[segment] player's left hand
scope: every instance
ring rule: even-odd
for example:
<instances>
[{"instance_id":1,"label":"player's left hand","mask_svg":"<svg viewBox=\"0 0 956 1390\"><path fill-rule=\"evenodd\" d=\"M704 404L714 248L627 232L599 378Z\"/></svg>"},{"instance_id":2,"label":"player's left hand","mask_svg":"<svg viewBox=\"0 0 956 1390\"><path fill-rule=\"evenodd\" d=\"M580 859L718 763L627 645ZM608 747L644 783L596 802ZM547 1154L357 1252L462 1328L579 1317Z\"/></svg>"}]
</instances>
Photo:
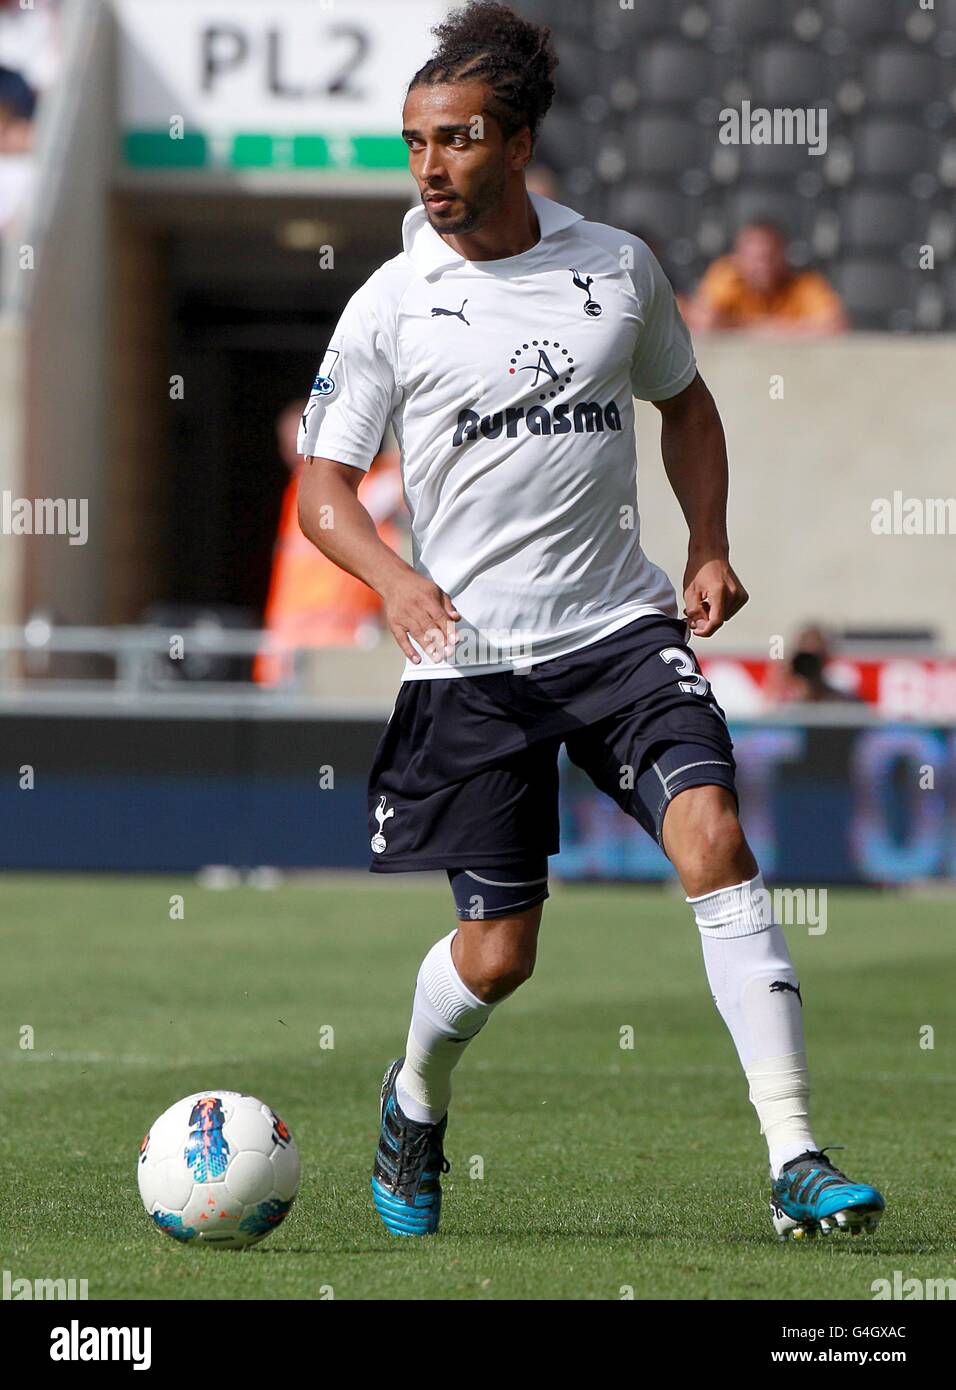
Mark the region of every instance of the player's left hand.
<instances>
[{"instance_id":1,"label":"player's left hand","mask_svg":"<svg viewBox=\"0 0 956 1390\"><path fill-rule=\"evenodd\" d=\"M698 637L709 637L746 604L749 596L727 559L720 558L701 561L693 556L689 559L684 578L685 613L692 635Z\"/></svg>"}]
</instances>

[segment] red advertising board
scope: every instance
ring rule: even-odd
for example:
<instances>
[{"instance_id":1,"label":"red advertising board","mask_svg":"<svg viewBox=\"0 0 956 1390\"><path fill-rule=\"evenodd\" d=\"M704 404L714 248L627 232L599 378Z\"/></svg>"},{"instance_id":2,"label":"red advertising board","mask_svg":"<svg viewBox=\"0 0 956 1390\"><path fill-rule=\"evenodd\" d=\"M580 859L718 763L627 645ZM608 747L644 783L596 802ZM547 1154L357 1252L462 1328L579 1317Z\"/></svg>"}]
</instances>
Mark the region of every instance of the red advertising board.
<instances>
[{"instance_id":1,"label":"red advertising board","mask_svg":"<svg viewBox=\"0 0 956 1390\"><path fill-rule=\"evenodd\" d=\"M871 659L842 657L831 659L824 669L828 684L876 708L881 715L895 719L941 720L956 719L956 658L895 656ZM729 717L744 717L771 711L779 706L772 695L782 663L762 658L709 655L697 644L695 650L701 668L713 686L715 694Z\"/></svg>"}]
</instances>

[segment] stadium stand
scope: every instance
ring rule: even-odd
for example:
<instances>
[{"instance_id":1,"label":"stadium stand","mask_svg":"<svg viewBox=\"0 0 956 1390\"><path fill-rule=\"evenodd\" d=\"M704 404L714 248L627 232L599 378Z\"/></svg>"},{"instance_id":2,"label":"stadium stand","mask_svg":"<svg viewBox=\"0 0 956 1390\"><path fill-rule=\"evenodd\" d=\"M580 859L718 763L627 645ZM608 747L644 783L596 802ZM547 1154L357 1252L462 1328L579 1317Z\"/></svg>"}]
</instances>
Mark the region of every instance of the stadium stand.
<instances>
[{"instance_id":1,"label":"stadium stand","mask_svg":"<svg viewBox=\"0 0 956 1390\"><path fill-rule=\"evenodd\" d=\"M631 10L611 7L599 17L573 0L517 0L516 9L551 26L566 60L560 71L557 102L543 129L541 152L569 197L587 192L590 214L638 231L652 241L682 294L692 291L712 257L725 249L743 223L769 217L787 230L794 264L814 264L845 294L855 327L903 332L956 328L952 258L956 238L956 0L937 0L931 11L902 0L715 0L704 6L691 0L636 0ZM826 155L812 156L804 146L787 143L724 145L716 139L720 112L746 100L754 107L817 107L827 112ZM591 63L583 63L579 35L590 15ZM933 246L933 264L917 270L919 247Z\"/></svg>"}]
</instances>

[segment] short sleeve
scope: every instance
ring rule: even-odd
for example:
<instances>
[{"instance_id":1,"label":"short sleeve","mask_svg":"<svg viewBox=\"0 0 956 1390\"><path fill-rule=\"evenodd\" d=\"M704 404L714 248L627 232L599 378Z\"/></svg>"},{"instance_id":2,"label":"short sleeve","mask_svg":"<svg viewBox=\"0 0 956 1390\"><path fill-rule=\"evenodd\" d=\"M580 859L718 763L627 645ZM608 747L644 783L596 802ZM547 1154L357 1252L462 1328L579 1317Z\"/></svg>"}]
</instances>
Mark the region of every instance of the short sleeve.
<instances>
[{"instance_id":1,"label":"short sleeve","mask_svg":"<svg viewBox=\"0 0 956 1390\"><path fill-rule=\"evenodd\" d=\"M368 471L378 451L399 395L395 375L393 342L381 315L371 304L367 285L350 299L333 333L312 384L300 426L297 447L300 454L331 459Z\"/></svg>"},{"instance_id":2,"label":"short sleeve","mask_svg":"<svg viewBox=\"0 0 956 1390\"><path fill-rule=\"evenodd\" d=\"M638 298L640 325L631 364L631 384L636 398L651 401L665 400L677 394L692 382L696 374L696 362L689 332L680 314L672 288L656 258L643 242L637 242L640 252L631 275Z\"/></svg>"}]
</instances>

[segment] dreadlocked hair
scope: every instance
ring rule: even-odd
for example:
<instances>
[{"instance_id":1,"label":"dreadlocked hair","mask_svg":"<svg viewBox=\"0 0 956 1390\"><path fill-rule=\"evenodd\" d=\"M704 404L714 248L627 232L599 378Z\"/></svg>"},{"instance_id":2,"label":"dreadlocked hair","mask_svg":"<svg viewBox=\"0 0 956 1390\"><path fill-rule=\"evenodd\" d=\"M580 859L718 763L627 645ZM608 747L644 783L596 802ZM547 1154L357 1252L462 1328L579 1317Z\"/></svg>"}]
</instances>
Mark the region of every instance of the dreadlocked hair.
<instances>
[{"instance_id":1,"label":"dreadlocked hair","mask_svg":"<svg viewBox=\"0 0 956 1390\"><path fill-rule=\"evenodd\" d=\"M555 95L553 73L559 61L551 43L551 29L523 20L506 5L493 0L476 0L454 11L431 31L439 43L436 52L415 74L408 88L480 80L491 90L488 111L498 122L506 139L527 125L534 143L541 122Z\"/></svg>"}]
</instances>

